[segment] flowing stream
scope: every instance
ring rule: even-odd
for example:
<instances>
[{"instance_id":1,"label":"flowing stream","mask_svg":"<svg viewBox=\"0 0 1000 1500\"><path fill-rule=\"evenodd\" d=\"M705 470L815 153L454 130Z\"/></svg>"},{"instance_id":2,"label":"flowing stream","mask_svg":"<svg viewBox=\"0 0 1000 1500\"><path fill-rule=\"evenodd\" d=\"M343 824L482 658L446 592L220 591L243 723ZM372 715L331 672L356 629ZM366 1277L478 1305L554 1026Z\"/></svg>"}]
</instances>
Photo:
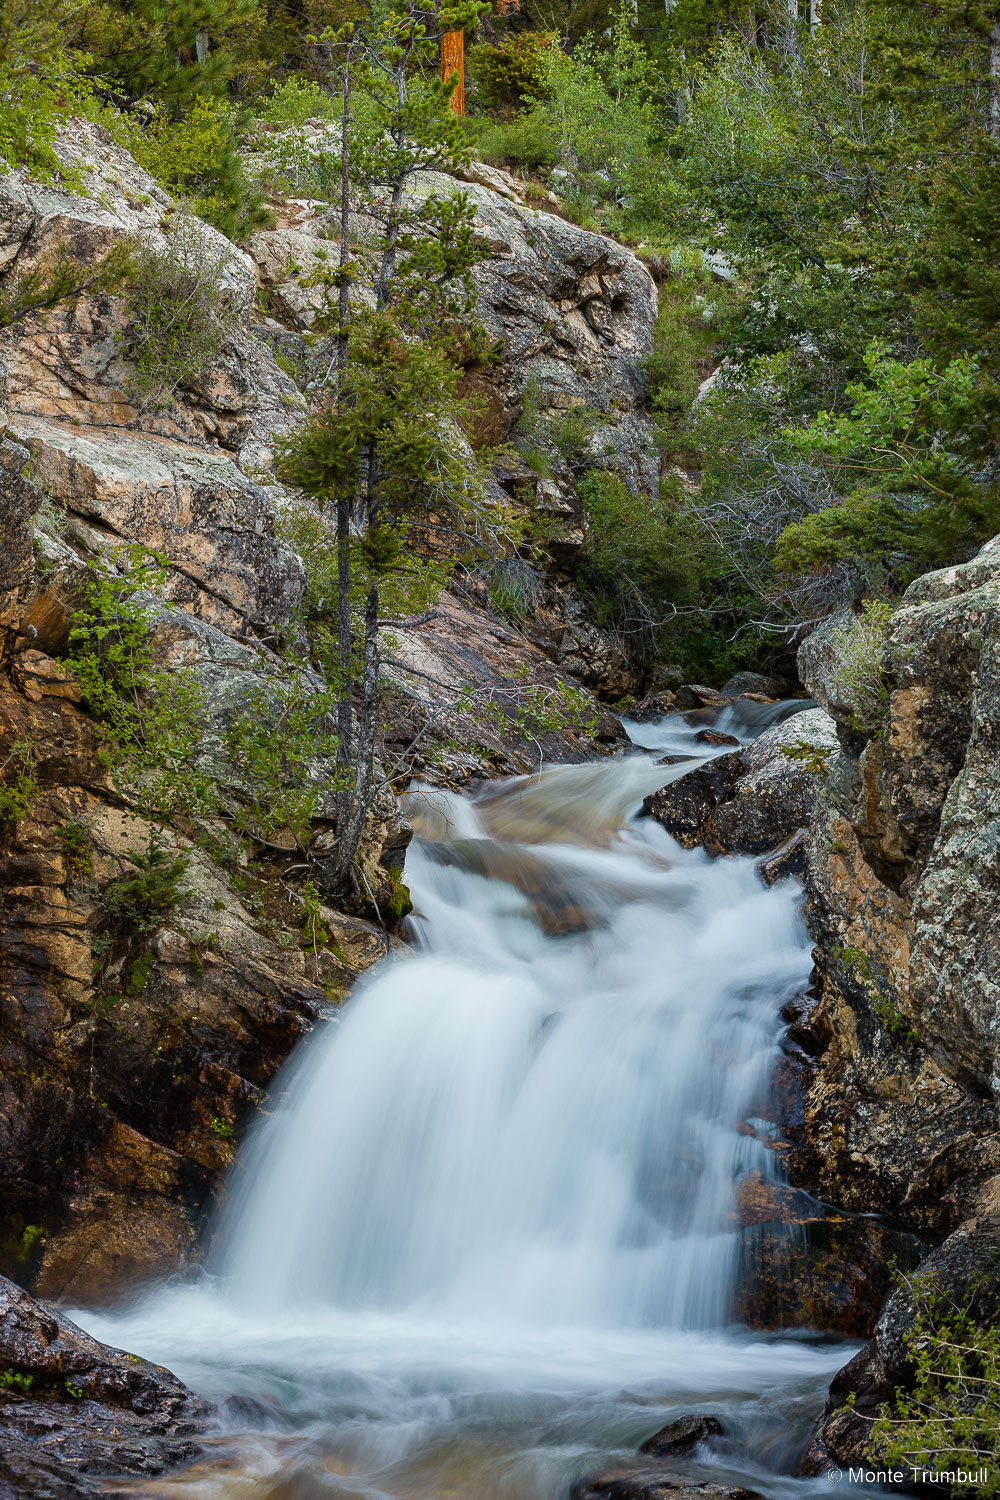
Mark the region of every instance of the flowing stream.
<instances>
[{"instance_id":1,"label":"flowing stream","mask_svg":"<svg viewBox=\"0 0 1000 1500\"><path fill-rule=\"evenodd\" d=\"M731 1300L746 1248L735 1214L740 1180L775 1170L763 1118L784 1003L805 983L811 961L794 882L766 889L748 861L683 850L653 821L636 817L644 795L690 768L655 763L661 754L707 754L678 717L628 729L647 752L491 786L475 800L418 788L409 797L419 835L407 857L416 953L388 959L367 974L340 1015L314 1032L276 1082L276 1107L241 1152L209 1270L195 1283L160 1290L126 1315L75 1314L97 1335L166 1364L209 1398L229 1401L207 1459L140 1492L221 1500L316 1500L329 1496L403 1500L562 1500L582 1473L619 1464L671 1416L701 1410L719 1417L727 1434L679 1466L678 1475L746 1483L769 1497L827 1494L827 1483L789 1478L844 1346L805 1336L763 1337L731 1326ZM748 738L762 726L732 714L718 726Z\"/></svg>"}]
</instances>

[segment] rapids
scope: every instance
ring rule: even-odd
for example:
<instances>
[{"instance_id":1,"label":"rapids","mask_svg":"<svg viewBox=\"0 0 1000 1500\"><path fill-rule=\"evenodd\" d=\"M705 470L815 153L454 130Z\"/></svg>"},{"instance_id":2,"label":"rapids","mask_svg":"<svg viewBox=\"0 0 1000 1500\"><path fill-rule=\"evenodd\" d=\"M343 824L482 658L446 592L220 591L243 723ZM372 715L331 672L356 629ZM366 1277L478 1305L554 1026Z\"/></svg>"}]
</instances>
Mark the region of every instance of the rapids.
<instances>
[{"instance_id":1,"label":"rapids","mask_svg":"<svg viewBox=\"0 0 1000 1500\"><path fill-rule=\"evenodd\" d=\"M166 1364L208 1397L229 1402L207 1460L140 1492L210 1500L314 1500L327 1495L426 1500L561 1500L581 1473L620 1461L672 1415L703 1409L722 1418L728 1438L698 1453L679 1472L747 1483L767 1496L828 1494L827 1482L788 1478L844 1347L804 1336L758 1337L730 1325L732 1294L747 1248L736 1221L736 1192L746 1173L774 1174L762 1113L781 1031L780 1008L805 983L811 963L794 883L765 889L749 861L685 851L638 811L643 795L690 769L639 754L488 787L475 801L419 787L408 798L418 837L407 856L415 953L387 959L363 978L341 1015L316 1030L275 1082L273 1112L256 1127L233 1172L208 1271L196 1282L158 1290L125 1315L74 1314L93 1333ZM677 717L628 730L648 750L708 758ZM763 726L725 714L718 727L746 740Z\"/></svg>"}]
</instances>

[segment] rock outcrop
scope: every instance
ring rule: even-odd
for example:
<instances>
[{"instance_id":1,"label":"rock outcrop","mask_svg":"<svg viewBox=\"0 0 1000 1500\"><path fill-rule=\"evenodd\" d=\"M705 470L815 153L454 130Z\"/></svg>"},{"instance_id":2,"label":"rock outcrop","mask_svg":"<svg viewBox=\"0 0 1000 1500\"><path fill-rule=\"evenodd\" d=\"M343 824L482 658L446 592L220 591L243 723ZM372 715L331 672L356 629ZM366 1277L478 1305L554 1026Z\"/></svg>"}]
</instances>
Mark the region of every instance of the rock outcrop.
<instances>
[{"instance_id":1,"label":"rock outcrop","mask_svg":"<svg viewBox=\"0 0 1000 1500\"><path fill-rule=\"evenodd\" d=\"M996 768L1000 737L1000 541L994 539L971 562L924 576L911 585L893 618L883 660L888 704L878 731L866 740L849 721L841 736L844 749L818 801L807 860L808 921L817 945L819 989L798 1030L811 1059L802 1118L822 1195L855 1211L887 1213L912 1226L951 1235L923 1265L938 1275L944 1293L961 1292L971 1246L991 1242L1000 1159L998 1056L1000 907L996 870ZM907 1375L899 1359L898 1329L908 1293L903 1287L888 1302L872 1347L837 1378L818 1442L832 1454L862 1453L871 1415ZM803 650L801 668L811 692L838 709L827 682L838 673L827 642ZM997 1286L993 1258L978 1258L987 1289Z\"/></svg>"},{"instance_id":2,"label":"rock outcrop","mask_svg":"<svg viewBox=\"0 0 1000 1500\"><path fill-rule=\"evenodd\" d=\"M167 1370L98 1342L56 1311L37 1302L12 1283L0 1277L0 1495L5 1500L69 1500L106 1493L105 1480L125 1476L150 1477L192 1456L198 1449L198 1435L207 1427L213 1412Z\"/></svg>"}]
</instances>

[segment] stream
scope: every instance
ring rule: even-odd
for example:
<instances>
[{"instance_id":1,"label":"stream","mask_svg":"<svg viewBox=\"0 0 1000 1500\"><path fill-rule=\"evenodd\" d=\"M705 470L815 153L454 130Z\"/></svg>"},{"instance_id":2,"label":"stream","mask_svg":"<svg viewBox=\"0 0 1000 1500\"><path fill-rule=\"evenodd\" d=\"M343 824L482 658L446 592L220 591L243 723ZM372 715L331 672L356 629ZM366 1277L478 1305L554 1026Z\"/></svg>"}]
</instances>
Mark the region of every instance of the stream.
<instances>
[{"instance_id":1,"label":"stream","mask_svg":"<svg viewBox=\"0 0 1000 1500\"><path fill-rule=\"evenodd\" d=\"M835 1486L792 1477L829 1383L851 1348L804 1332L767 1336L731 1326L732 1294L749 1246L736 1221L736 1191L748 1173L775 1176L766 1120L768 1085L781 1035L780 1009L807 982L811 957L794 881L766 889L750 861L683 850L652 820L638 817L643 797L691 767L656 763L662 755L712 756L678 715L656 724L626 726L638 748L627 756L489 786L474 799L417 787L407 808L419 834L407 855L415 953L388 958L365 975L339 1016L314 1031L274 1083L274 1110L256 1126L235 1167L209 1265L197 1280L159 1289L125 1314L73 1313L96 1336L165 1364L204 1396L227 1405L202 1460L160 1481L113 1483L108 1490L181 1500L563 1500L583 1473L616 1467L671 1417L697 1411L717 1416L725 1432L677 1465L677 1477L743 1484L770 1498L830 1495ZM748 739L777 714L749 704L716 726Z\"/></svg>"}]
</instances>

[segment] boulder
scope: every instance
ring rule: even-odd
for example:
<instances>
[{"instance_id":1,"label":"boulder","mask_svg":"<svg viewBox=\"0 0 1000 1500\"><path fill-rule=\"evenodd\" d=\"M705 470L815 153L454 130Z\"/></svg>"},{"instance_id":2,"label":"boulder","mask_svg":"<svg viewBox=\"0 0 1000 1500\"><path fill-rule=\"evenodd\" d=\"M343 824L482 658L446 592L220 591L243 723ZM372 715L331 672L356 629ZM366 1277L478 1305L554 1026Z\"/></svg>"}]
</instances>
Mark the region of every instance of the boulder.
<instances>
[{"instance_id":1,"label":"boulder","mask_svg":"<svg viewBox=\"0 0 1000 1500\"><path fill-rule=\"evenodd\" d=\"M106 1493L106 1480L128 1476L148 1478L194 1455L213 1412L167 1370L98 1342L53 1308L40 1303L5 1278L0 1279L0 1492L6 1500L69 1500Z\"/></svg>"},{"instance_id":2,"label":"boulder","mask_svg":"<svg viewBox=\"0 0 1000 1500\"><path fill-rule=\"evenodd\" d=\"M821 709L806 709L764 731L754 742L710 761L646 799L643 807L687 848L700 844L717 853L763 853L777 849L808 824L811 811L838 750L834 721ZM718 744L718 732L707 728L699 734L713 736L709 743Z\"/></svg>"},{"instance_id":3,"label":"boulder","mask_svg":"<svg viewBox=\"0 0 1000 1500\"><path fill-rule=\"evenodd\" d=\"M675 1457L684 1455L711 1437L722 1435L725 1430L716 1417L693 1414L675 1420L667 1424L640 1446L639 1453L657 1457Z\"/></svg>"},{"instance_id":4,"label":"boulder","mask_svg":"<svg viewBox=\"0 0 1000 1500\"><path fill-rule=\"evenodd\" d=\"M587 1475L575 1483L570 1492L570 1500L765 1500L760 1493L737 1484L686 1479L671 1472L633 1466Z\"/></svg>"}]
</instances>

